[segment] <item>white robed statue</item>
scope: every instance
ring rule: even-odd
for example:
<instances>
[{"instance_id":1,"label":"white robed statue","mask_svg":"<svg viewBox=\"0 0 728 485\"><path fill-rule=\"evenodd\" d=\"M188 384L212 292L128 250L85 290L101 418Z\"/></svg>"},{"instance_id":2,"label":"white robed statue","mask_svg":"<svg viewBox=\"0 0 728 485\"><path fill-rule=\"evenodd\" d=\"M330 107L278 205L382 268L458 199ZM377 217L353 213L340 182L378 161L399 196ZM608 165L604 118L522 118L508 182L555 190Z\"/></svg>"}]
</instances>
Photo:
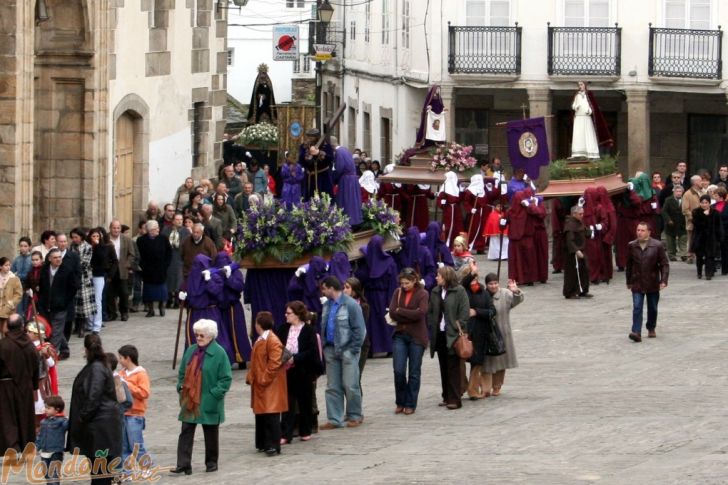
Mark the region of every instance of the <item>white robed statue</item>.
<instances>
[{"instance_id":1,"label":"white robed statue","mask_svg":"<svg viewBox=\"0 0 728 485\"><path fill-rule=\"evenodd\" d=\"M590 101L586 87L584 82L579 81L579 90L576 94L572 104L572 108L574 112L573 131L571 153L571 158L600 159L599 146L593 118L594 110Z\"/></svg>"}]
</instances>

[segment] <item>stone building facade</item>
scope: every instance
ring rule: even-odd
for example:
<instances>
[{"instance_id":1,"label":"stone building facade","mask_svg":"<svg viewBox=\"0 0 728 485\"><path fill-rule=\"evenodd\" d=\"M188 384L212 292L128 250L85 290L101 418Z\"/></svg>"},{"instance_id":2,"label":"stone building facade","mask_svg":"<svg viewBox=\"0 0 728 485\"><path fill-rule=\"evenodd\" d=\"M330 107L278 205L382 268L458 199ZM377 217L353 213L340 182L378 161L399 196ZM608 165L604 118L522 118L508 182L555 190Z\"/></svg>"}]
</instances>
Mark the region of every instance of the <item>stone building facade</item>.
<instances>
[{"instance_id":1,"label":"stone building facade","mask_svg":"<svg viewBox=\"0 0 728 485\"><path fill-rule=\"evenodd\" d=\"M12 256L18 236L27 235L34 239L46 228L67 231L75 226L107 225L113 216L125 223L133 226L149 200L171 201L177 188L190 173L198 177L212 175L222 155L227 79L227 10L213 0L8 0L0 3L0 254Z\"/></svg>"}]
</instances>

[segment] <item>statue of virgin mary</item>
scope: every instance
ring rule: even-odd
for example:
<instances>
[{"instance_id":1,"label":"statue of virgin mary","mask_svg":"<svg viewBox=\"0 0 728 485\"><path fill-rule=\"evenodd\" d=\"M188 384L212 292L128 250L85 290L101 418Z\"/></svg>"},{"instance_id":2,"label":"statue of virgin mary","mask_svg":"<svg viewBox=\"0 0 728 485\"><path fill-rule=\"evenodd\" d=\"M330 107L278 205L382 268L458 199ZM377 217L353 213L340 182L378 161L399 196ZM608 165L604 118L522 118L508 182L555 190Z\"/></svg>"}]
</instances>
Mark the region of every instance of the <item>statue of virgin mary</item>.
<instances>
[{"instance_id":1,"label":"statue of virgin mary","mask_svg":"<svg viewBox=\"0 0 728 485\"><path fill-rule=\"evenodd\" d=\"M446 121L444 105L441 98L439 85L433 85L428 91L421 114L420 124L417 133L417 137L415 147L420 148L431 146L437 143L445 143L447 134Z\"/></svg>"}]
</instances>

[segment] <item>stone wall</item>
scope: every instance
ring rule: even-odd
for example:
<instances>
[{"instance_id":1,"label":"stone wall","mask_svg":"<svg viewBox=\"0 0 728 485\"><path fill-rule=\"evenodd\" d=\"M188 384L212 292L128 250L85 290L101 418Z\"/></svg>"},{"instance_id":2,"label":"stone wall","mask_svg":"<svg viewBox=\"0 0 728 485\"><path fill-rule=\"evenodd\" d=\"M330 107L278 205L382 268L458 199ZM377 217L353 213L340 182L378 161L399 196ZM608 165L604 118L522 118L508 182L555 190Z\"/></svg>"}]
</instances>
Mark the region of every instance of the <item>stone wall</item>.
<instances>
[{"instance_id":1,"label":"stone wall","mask_svg":"<svg viewBox=\"0 0 728 485\"><path fill-rule=\"evenodd\" d=\"M315 98L316 84L315 79L299 78L292 78L292 103L304 103L313 102Z\"/></svg>"}]
</instances>

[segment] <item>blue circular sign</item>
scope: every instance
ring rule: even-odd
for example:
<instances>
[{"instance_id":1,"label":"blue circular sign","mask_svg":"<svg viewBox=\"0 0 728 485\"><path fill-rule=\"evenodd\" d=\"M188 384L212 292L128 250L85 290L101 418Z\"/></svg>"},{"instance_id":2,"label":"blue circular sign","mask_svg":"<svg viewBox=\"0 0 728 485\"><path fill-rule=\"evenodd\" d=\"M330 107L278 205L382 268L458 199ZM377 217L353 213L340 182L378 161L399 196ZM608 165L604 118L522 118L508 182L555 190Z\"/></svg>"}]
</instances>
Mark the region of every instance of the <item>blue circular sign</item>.
<instances>
[{"instance_id":1,"label":"blue circular sign","mask_svg":"<svg viewBox=\"0 0 728 485\"><path fill-rule=\"evenodd\" d=\"M290 123L289 127L289 131L292 137L297 138L301 136L303 132L303 128L301 124L298 120L295 120Z\"/></svg>"}]
</instances>

